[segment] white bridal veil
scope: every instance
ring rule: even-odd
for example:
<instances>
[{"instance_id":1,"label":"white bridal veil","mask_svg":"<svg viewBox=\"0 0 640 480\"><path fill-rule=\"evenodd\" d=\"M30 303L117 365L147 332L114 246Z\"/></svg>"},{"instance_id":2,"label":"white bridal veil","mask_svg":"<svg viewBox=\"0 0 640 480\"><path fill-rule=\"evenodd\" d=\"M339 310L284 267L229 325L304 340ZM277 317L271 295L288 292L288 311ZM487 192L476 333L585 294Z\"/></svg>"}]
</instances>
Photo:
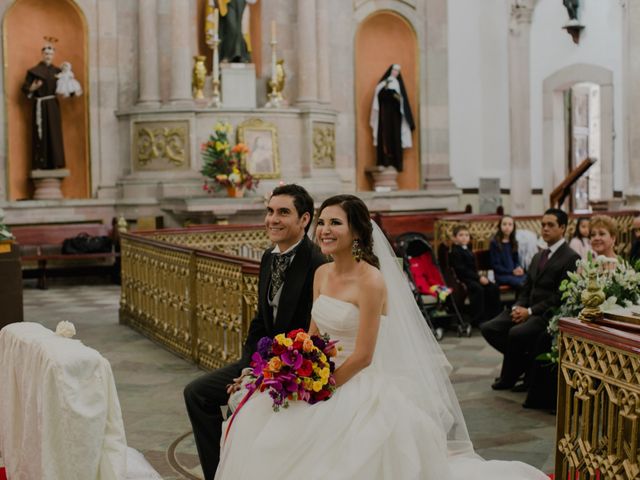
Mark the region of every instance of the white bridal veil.
<instances>
[{"instance_id":1,"label":"white bridal veil","mask_svg":"<svg viewBox=\"0 0 640 480\"><path fill-rule=\"evenodd\" d=\"M381 324L376 351L372 367L386 375L394 385L389 387L397 388L407 396L439 425L446 437L449 455L463 455L476 457L458 401L448 376L451 370L451 366L437 342L418 307L402 270L397 261L395 253L376 223L372 221L373 231L373 250L380 261L380 269L384 277L388 292L387 309L387 317Z\"/></svg>"}]
</instances>

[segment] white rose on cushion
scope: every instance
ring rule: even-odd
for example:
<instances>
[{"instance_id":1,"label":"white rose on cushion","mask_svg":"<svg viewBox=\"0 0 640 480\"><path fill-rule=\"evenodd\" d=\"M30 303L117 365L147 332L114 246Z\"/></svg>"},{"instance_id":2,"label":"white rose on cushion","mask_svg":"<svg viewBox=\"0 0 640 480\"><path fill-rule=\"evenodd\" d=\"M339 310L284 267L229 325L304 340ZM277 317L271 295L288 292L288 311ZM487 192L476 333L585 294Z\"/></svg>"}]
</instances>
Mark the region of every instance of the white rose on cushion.
<instances>
[{"instance_id":1,"label":"white rose on cushion","mask_svg":"<svg viewBox=\"0 0 640 480\"><path fill-rule=\"evenodd\" d=\"M75 327L72 322L66 321L62 321L57 324L55 333L60 336L68 338L72 338L76 333Z\"/></svg>"}]
</instances>

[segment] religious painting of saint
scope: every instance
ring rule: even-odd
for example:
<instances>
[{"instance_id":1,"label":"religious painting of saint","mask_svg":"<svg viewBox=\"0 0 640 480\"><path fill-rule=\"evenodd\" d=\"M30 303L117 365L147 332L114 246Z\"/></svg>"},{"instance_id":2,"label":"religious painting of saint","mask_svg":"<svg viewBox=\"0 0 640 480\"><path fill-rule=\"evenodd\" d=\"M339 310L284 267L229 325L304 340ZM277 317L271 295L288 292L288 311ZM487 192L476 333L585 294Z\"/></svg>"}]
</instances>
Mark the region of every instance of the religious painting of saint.
<instances>
[{"instance_id":1,"label":"religious painting of saint","mask_svg":"<svg viewBox=\"0 0 640 480\"><path fill-rule=\"evenodd\" d=\"M276 126L258 119L251 119L239 125L237 129L238 135L238 141L244 143L249 148L249 152L246 158L246 168L255 178L280 178L279 151L277 137L277 130Z\"/></svg>"}]
</instances>

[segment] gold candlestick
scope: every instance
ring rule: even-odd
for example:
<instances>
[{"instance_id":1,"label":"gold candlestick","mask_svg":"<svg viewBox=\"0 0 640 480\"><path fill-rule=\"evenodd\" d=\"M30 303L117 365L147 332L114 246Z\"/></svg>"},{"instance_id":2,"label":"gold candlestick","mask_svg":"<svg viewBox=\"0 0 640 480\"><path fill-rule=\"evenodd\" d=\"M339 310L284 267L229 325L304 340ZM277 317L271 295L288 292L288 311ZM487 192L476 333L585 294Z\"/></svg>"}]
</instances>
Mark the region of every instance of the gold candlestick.
<instances>
[{"instance_id":1,"label":"gold candlestick","mask_svg":"<svg viewBox=\"0 0 640 480\"><path fill-rule=\"evenodd\" d=\"M203 90L205 84L206 72L206 68L204 63L206 58L205 56L197 55L194 58L194 66L192 74L192 88L193 98L199 100L204 99L204 95Z\"/></svg>"},{"instance_id":2,"label":"gold candlestick","mask_svg":"<svg viewBox=\"0 0 640 480\"><path fill-rule=\"evenodd\" d=\"M219 38L217 30L212 37L212 41L210 46L213 51L213 61L212 84L212 98L209 107L218 108L222 106L222 103L220 93L220 83L219 60L219 53L218 48L219 42Z\"/></svg>"},{"instance_id":3,"label":"gold candlestick","mask_svg":"<svg viewBox=\"0 0 640 480\"><path fill-rule=\"evenodd\" d=\"M270 91L268 94L268 101L264 106L268 108L280 108L283 104L283 98L281 93L278 88L276 49L277 41L275 38L275 23L272 23L272 39L270 43L271 47L271 78L268 84Z\"/></svg>"}]
</instances>

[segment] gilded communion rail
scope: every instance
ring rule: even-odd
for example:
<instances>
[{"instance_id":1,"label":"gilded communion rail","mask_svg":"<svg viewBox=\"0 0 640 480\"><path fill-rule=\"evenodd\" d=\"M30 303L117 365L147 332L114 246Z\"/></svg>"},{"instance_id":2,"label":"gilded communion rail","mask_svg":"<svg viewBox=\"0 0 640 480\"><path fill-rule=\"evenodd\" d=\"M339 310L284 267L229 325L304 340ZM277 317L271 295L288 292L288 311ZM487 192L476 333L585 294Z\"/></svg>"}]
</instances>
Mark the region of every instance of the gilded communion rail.
<instances>
[{"instance_id":1,"label":"gilded communion rail","mask_svg":"<svg viewBox=\"0 0 640 480\"><path fill-rule=\"evenodd\" d=\"M640 439L640 326L607 320L605 313L605 319L594 323L586 323L574 318L565 318L560 321L558 402L557 419L557 441L555 479L610 479L623 480L640 478L640 453L638 446Z\"/></svg>"},{"instance_id":2,"label":"gilded communion rail","mask_svg":"<svg viewBox=\"0 0 640 480\"><path fill-rule=\"evenodd\" d=\"M122 282L120 308L120 323L128 325L177 354L209 369L219 368L239 358L249 324L257 308L257 297L259 262L263 250L270 245L262 226L215 226L121 234Z\"/></svg>"}]
</instances>

